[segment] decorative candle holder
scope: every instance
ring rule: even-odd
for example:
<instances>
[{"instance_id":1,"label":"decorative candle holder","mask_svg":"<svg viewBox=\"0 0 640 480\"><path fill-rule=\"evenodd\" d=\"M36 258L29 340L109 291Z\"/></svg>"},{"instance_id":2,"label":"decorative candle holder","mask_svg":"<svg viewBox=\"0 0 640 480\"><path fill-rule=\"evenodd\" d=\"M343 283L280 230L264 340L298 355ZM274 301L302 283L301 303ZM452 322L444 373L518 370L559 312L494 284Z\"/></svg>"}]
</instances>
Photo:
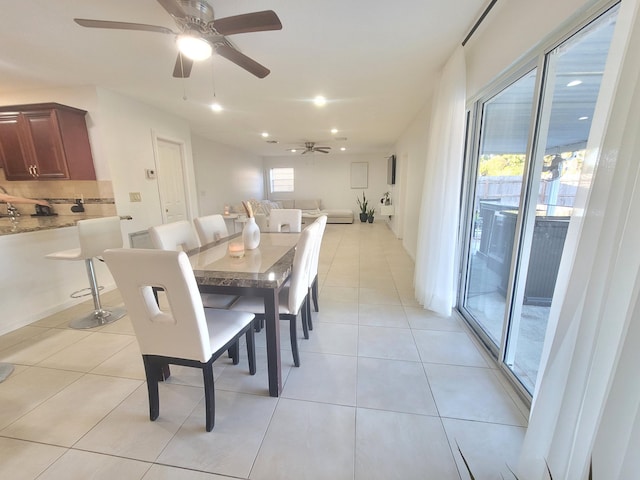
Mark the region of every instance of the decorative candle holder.
<instances>
[{"instance_id":1,"label":"decorative candle holder","mask_svg":"<svg viewBox=\"0 0 640 480\"><path fill-rule=\"evenodd\" d=\"M230 257L237 258L241 258L244 256L245 252L244 242L240 241L242 242L233 242L229 243L228 249L228 253Z\"/></svg>"}]
</instances>

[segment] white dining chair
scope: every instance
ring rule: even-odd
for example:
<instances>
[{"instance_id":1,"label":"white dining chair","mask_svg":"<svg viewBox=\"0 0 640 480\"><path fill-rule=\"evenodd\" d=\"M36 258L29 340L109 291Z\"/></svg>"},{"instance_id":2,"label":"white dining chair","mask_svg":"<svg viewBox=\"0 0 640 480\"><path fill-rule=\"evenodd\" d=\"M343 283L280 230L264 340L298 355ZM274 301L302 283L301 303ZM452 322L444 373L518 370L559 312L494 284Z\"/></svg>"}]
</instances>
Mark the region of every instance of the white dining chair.
<instances>
[{"instance_id":1,"label":"white dining chair","mask_svg":"<svg viewBox=\"0 0 640 480\"><path fill-rule=\"evenodd\" d=\"M194 219L194 223L198 237L202 246L207 244L229 236L228 228L224 219L221 214L215 214L211 215L203 216Z\"/></svg>"},{"instance_id":2,"label":"white dining chair","mask_svg":"<svg viewBox=\"0 0 640 480\"><path fill-rule=\"evenodd\" d=\"M101 304L100 291L97 281L93 259L101 256L106 249L122 247L123 243L121 228L121 218L116 216L79 220L77 225L80 247L48 254L44 258L56 260L75 261L84 260L89 282L89 289L93 299L94 311L80 318L72 320L69 327L79 329L86 329L108 324L124 316L126 312L124 308L118 308L104 309Z\"/></svg>"},{"instance_id":3,"label":"white dining chair","mask_svg":"<svg viewBox=\"0 0 640 480\"><path fill-rule=\"evenodd\" d=\"M306 332L306 322L308 295L308 280L310 263L319 225L314 223L307 227L301 234L297 243L289 282L280 290L279 299L279 313L280 319L289 320L290 324L290 337L293 358L295 367L300 367L300 360L297 339L297 316L301 315L303 328ZM229 310L255 313L256 322L264 320L264 301L262 297L241 296L237 302Z\"/></svg>"},{"instance_id":4,"label":"white dining chair","mask_svg":"<svg viewBox=\"0 0 640 480\"><path fill-rule=\"evenodd\" d=\"M313 223L317 223L318 227L311 260L310 265L308 290L309 300L307 304L309 308L307 316L307 322L308 330L313 330L311 310L312 301L316 312L319 312L318 295L318 276L319 260L322 241L327 222L327 215L322 215L316 219Z\"/></svg>"},{"instance_id":5,"label":"white dining chair","mask_svg":"<svg viewBox=\"0 0 640 480\"><path fill-rule=\"evenodd\" d=\"M104 258L125 301L143 360L148 390L150 421L156 420L159 415L159 394L158 383L166 366L171 364L199 368L203 371L206 412L206 431L212 431L215 421L215 409L213 363L221 354L230 349L234 349L237 361L240 337L245 334L250 375L256 373L254 332L253 325L254 315L250 313L204 308L192 268L186 253L182 252L147 249L111 249L104 252ZM152 289L159 286L164 289L168 298L168 308L162 309L155 300Z\"/></svg>"},{"instance_id":6,"label":"white dining chair","mask_svg":"<svg viewBox=\"0 0 640 480\"><path fill-rule=\"evenodd\" d=\"M185 220L154 226L148 229L151 241L156 249L178 251L188 251L199 247L200 246L192 225ZM215 308L226 309L237 300L238 297L234 295L214 294L201 293L203 303L206 308Z\"/></svg>"},{"instance_id":7,"label":"white dining chair","mask_svg":"<svg viewBox=\"0 0 640 480\"><path fill-rule=\"evenodd\" d=\"M270 213L268 223L270 232L288 232L297 233L301 232L302 220L302 210L298 209L272 209Z\"/></svg>"}]
</instances>

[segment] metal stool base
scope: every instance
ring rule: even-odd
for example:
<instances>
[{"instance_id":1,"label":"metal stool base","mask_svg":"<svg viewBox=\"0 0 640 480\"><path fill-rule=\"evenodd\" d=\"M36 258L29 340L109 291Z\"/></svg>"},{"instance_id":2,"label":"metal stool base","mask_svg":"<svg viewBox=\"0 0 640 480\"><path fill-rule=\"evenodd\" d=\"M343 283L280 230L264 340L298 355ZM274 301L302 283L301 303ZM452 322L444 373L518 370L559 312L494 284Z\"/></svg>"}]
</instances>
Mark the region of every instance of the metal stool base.
<instances>
[{"instance_id":1,"label":"metal stool base","mask_svg":"<svg viewBox=\"0 0 640 480\"><path fill-rule=\"evenodd\" d=\"M100 309L101 310L96 310L85 316L72 321L69 325L71 328L78 329L87 329L105 325L112 323L126 315L126 309L119 307L110 310Z\"/></svg>"}]
</instances>

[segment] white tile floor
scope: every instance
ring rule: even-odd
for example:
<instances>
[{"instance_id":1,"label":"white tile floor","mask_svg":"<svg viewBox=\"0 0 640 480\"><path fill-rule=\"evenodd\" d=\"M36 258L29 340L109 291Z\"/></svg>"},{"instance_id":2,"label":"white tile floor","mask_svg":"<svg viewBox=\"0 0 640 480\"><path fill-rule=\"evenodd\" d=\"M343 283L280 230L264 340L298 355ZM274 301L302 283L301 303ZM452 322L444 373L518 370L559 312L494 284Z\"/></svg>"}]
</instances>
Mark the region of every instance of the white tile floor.
<instances>
[{"instance_id":1,"label":"white tile floor","mask_svg":"<svg viewBox=\"0 0 640 480\"><path fill-rule=\"evenodd\" d=\"M516 464L526 424L526 410L500 378L500 372L457 317L443 318L428 313L412 300L413 261L383 223L359 224L327 226L320 261L320 313L314 314L314 329L309 340L299 339L302 367L293 368L287 334L282 337L284 390L280 398L268 397L264 338L258 334L258 374L250 377L245 360L235 367L224 356L216 364L216 424L212 433L205 432L202 384L199 370L173 367L171 380L160 386L160 418L150 423L142 363L128 317L100 329L79 331L66 328L70 319L91 307L82 304L0 337L0 361L14 363L15 371L0 387L0 479L145 479L209 480L231 478L263 480L280 479L365 480L386 479L469 479L456 446L461 447L479 480L509 477L507 466ZM104 295L104 304L120 304L117 291Z\"/></svg>"}]
</instances>

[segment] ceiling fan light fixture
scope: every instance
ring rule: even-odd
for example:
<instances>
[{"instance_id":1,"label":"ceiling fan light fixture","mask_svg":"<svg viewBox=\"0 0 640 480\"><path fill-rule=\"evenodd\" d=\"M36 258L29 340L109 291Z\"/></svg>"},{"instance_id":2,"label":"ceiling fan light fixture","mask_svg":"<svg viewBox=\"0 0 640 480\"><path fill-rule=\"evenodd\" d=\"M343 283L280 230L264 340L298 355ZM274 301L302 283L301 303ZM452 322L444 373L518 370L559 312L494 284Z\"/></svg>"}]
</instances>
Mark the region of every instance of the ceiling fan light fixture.
<instances>
[{"instance_id":1,"label":"ceiling fan light fixture","mask_svg":"<svg viewBox=\"0 0 640 480\"><path fill-rule=\"evenodd\" d=\"M186 33L178 36L176 41L179 51L184 55L194 61L201 61L211 57L213 50L211 44L199 36L190 33Z\"/></svg>"},{"instance_id":2,"label":"ceiling fan light fixture","mask_svg":"<svg viewBox=\"0 0 640 480\"><path fill-rule=\"evenodd\" d=\"M315 97L313 101L316 106L319 107L323 107L326 105L327 101L325 97L320 95L319 95Z\"/></svg>"}]
</instances>

